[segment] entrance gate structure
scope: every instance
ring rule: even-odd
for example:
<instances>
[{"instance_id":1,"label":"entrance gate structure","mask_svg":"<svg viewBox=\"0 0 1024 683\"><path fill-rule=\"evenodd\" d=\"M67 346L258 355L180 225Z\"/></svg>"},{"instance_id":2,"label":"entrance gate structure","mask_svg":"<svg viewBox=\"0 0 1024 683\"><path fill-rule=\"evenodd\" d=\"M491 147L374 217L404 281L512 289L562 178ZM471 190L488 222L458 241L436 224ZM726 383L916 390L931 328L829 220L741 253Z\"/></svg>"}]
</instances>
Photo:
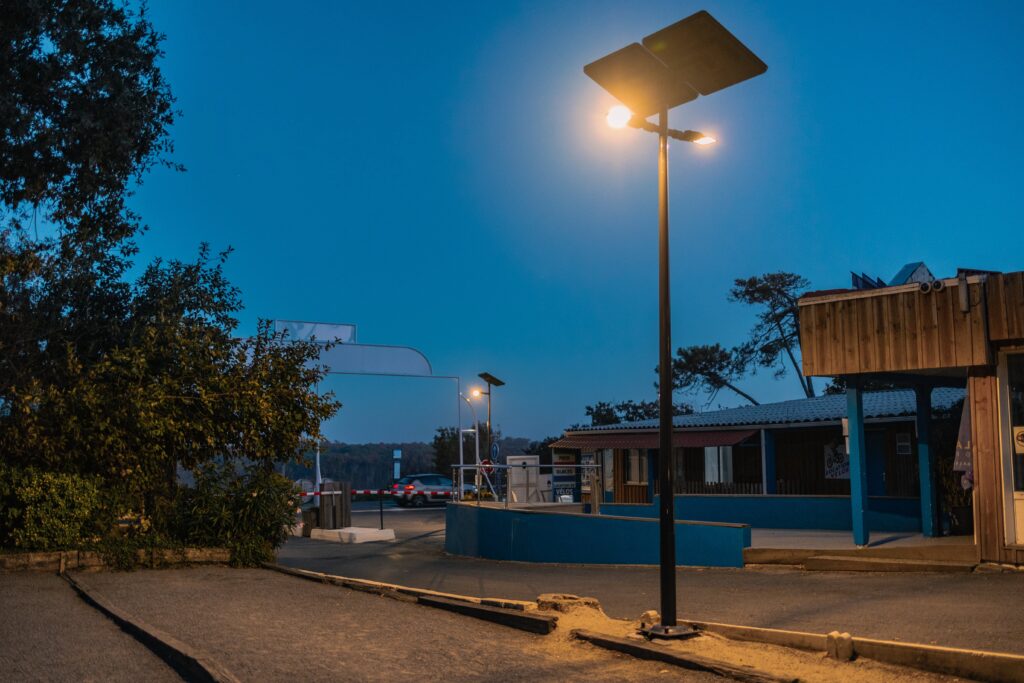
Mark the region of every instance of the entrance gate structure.
<instances>
[{"instance_id":1,"label":"entrance gate structure","mask_svg":"<svg viewBox=\"0 0 1024 683\"><path fill-rule=\"evenodd\" d=\"M326 374L343 375L370 375L400 377L419 377L455 381L457 392L456 401L458 424L460 465L463 464L461 405L461 379L456 376L434 375L429 361L423 353L413 347L357 344L357 325L349 324L288 320L273 320L274 332L286 333L289 339L318 342L322 344L318 359L310 363L327 367ZM315 490L322 494L322 483L320 463L320 447L318 442L315 455ZM462 487L460 482L459 493L461 498ZM317 495L319 506L322 496Z\"/></svg>"},{"instance_id":2,"label":"entrance gate structure","mask_svg":"<svg viewBox=\"0 0 1024 683\"><path fill-rule=\"evenodd\" d=\"M804 376L844 377L847 388L851 498L854 540L859 546L868 544L866 456L863 401L863 389L871 380L915 388L917 395L918 451L922 529L924 536L938 535L935 457L929 442L932 389L939 386L967 386L966 406L969 411L972 436L969 443L959 445L971 453L974 484L973 506L977 560L1024 565L1024 272L1006 273L962 270L953 278L866 290L832 291L806 294L799 300L801 352Z\"/></svg>"}]
</instances>

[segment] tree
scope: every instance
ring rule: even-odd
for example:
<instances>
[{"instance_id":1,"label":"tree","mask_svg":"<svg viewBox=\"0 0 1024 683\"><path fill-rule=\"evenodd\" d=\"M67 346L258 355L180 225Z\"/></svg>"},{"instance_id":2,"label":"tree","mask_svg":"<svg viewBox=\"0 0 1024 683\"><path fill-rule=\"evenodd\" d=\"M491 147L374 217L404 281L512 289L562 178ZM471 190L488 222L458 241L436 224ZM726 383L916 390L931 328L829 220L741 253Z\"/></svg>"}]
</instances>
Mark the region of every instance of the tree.
<instances>
[{"instance_id":1,"label":"tree","mask_svg":"<svg viewBox=\"0 0 1024 683\"><path fill-rule=\"evenodd\" d=\"M828 395L845 394L848 387L848 384L845 377L835 377L830 379L829 383L824 387L823 394ZM867 380L862 382L861 388L866 391L879 391L897 389L899 386L891 382L875 380Z\"/></svg>"},{"instance_id":2,"label":"tree","mask_svg":"<svg viewBox=\"0 0 1024 683\"><path fill-rule=\"evenodd\" d=\"M657 401L638 401L628 400L614 404L607 402L598 402L591 406L586 406L586 415L591 418L591 426L617 424L623 422L632 422L657 419L660 413ZM673 404L673 416L679 416L693 413L693 407L687 404Z\"/></svg>"},{"instance_id":3,"label":"tree","mask_svg":"<svg viewBox=\"0 0 1024 683\"><path fill-rule=\"evenodd\" d=\"M729 300L759 307L757 322L751 330L748 341L733 352L733 363L739 364L740 360L747 361L758 367L775 368L775 378L782 378L792 368L806 396L812 398L815 394L812 378L803 376L798 358L799 350L799 314L798 299L810 284L805 278L794 273L778 272L736 279L729 293Z\"/></svg>"},{"instance_id":4,"label":"tree","mask_svg":"<svg viewBox=\"0 0 1024 683\"><path fill-rule=\"evenodd\" d=\"M453 467L459 465L459 453L458 430L455 426L449 427L437 427L431 444L434 450L434 463L436 471L447 475L451 473ZM474 435L470 433L463 433L463 455L464 463L468 465L475 464L476 446ZM485 449L488 442L486 424L482 423L479 426L480 432L479 436L481 448ZM500 430L495 430L493 436L495 442L500 441L502 437ZM488 454L481 450L480 456L481 460L490 458Z\"/></svg>"},{"instance_id":5,"label":"tree","mask_svg":"<svg viewBox=\"0 0 1024 683\"><path fill-rule=\"evenodd\" d=\"M678 348L673 363L673 390L702 391L708 393L708 403L723 389L728 389L753 404L758 405L758 401L737 386L738 382L746 372L747 358L741 349L727 350L718 343L711 345L698 345Z\"/></svg>"},{"instance_id":6,"label":"tree","mask_svg":"<svg viewBox=\"0 0 1024 683\"><path fill-rule=\"evenodd\" d=\"M158 65L161 37L144 16L106 0L32 0L4 3L0 25L0 122L0 217L3 230L24 228L28 219L40 219L72 231L70 235L102 236L113 240L133 234L138 228L138 218L126 208L128 183L140 181L144 173L156 163L166 163L173 146L167 132L175 118L174 99Z\"/></svg>"},{"instance_id":7,"label":"tree","mask_svg":"<svg viewBox=\"0 0 1024 683\"><path fill-rule=\"evenodd\" d=\"M538 441L531 441L526 449L524 449L524 453L530 455L538 455L540 464L551 464L552 460L551 445L562 437L556 436L550 436Z\"/></svg>"},{"instance_id":8,"label":"tree","mask_svg":"<svg viewBox=\"0 0 1024 683\"><path fill-rule=\"evenodd\" d=\"M151 515L169 506L178 465L197 470L218 464L234 477L237 465L250 469L252 482L269 482L273 462L299 457L317 442L320 424L340 408L332 396L315 391L324 370L314 364L320 350L315 344L289 341L261 321L255 337L239 340L235 334L242 296L223 276L228 251L215 256L204 244L193 262L156 260L133 280L129 276L141 219L126 207L130 190L155 163L168 163L174 100L158 66L161 37L143 16L105 0L5 2L0 25L0 180L0 450L11 467L99 477L121 506ZM52 234L37 235L38 222Z\"/></svg>"}]
</instances>

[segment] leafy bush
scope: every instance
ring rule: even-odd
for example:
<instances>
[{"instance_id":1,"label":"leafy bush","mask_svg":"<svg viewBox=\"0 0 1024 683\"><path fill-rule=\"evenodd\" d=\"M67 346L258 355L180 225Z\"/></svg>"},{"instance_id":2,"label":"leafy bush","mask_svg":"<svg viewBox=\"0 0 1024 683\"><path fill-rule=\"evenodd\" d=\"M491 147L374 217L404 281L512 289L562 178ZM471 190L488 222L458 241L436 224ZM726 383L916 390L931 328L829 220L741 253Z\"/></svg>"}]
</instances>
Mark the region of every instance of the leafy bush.
<instances>
[{"instance_id":1,"label":"leafy bush","mask_svg":"<svg viewBox=\"0 0 1024 683\"><path fill-rule=\"evenodd\" d=\"M9 545L28 550L47 550L79 548L86 544L85 539L94 533L97 518L104 508L98 478L42 471L34 468L17 469L4 467L0 471L0 536L4 545Z\"/></svg>"},{"instance_id":2,"label":"leafy bush","mask_svg":"<svg viewBox=\"0 0 1024 683\"><path fill-rule=\"evenodd\" d=\"M181 489L178 501L177 514L178 529L183 541L189 545L227 547L231 552L231 563L238 566L252 566L274 559L274 550L287 539L287 530L295 523L295 511L298 504L298 490L290 480L262 466L252 465L239 472L232 465L210 464L197 471L195 487Z\"/></svg>"}]
</instances>

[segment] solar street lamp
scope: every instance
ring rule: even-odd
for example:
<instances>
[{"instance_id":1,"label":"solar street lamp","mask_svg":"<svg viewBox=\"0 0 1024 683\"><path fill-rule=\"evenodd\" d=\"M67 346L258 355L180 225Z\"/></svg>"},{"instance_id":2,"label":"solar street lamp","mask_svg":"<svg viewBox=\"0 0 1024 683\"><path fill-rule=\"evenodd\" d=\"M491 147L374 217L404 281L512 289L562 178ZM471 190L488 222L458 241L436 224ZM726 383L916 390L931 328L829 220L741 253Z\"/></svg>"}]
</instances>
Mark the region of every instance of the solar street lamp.
<instances>
[{"instance_id":1,"label":"solar street lamp","mask_svg":"<svg viewBox=\"0 0 1024 683\"><path fill-rule=\"evenodd\" d=\"M492 439L491 406L491 398L493 387L505 386L505 382L486 372L482 372L477 375L487 384L488 388L486 392L479 390L474 390L474 396L487 395L487 457L493 460L497 460L493 452Z\"/></svg>"},{"instance_id":2,"label":"solar street lamp","mask_svg":"<svg viewBox=\"0 0 1024 683\"><path fill-rule=\"evenodd\" d=\"M659 514L661 623L644 630L649 637L676 638L692 636L693 630L677 624L676 610L674 504L674 473L672 465L672 396L668 221L668 138L672 138L703 145L713 143L714 138L694 131L679 131L668 128L668 110L766 72L767 66L706 11L701 11L644 38L585 66L584 72L623 104L609 113L608 124L620 128L629 126L657 133L659 138L659 462L660 509ZM658 114L657 124L646 121L653 114Z\"/></svg>"}]
</instances>

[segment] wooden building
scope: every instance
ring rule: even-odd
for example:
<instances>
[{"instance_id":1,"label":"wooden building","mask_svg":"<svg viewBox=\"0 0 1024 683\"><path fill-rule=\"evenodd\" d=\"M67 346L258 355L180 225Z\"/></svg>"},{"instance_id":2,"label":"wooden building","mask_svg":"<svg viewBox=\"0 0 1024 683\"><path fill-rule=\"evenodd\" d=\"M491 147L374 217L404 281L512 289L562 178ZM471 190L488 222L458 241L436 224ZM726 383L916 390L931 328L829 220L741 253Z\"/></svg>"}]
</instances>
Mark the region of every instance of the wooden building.
<instances>
[{"instance_id":1,"label":"wooden building","mask_svg":"<svg viewBox=\"0 0 1024 683\"><path fill-rule=\"evenodd\" d=\"M961 270L958 277L870 289L820 292L806 295L799 302L803 373L808 376L844 377L847 383L852 517L855 541L861 545L868 543L866 457L862 388L875 380L915 389L918 406L918 463L921 473L922 529L926 536L936 534L934 475L934 455L929 447L928 426L932 391L937 387L966 386L972 437L969 447L973 457L975 537L979 560L1024 565L1024 272L1004 273Z\"/></svg>"},{"instance_id":2,"label":"wooden building","mask_svg":"<svg viewBox=\"0 0 1024 683\"><path fill-rule=\"evenodd\" d=\"M674 417L673 458L677 517L681 519L747 524L765 528L851 530L851 478L845 443L846 396L824 395L819 397L740 407ZM905 389L868 392L864 397L867 528L874 531L922 532L915 391ZM554 451L569 451L577 462L598 462L601 466L601 509L608 514L656 514L654 503L659 493L655 474L659 442L657 420L573 428L551 446ZM963 403L964 389L940 388L932 397L935 406L947 411Z\"/></svg>"}]
</instances>

